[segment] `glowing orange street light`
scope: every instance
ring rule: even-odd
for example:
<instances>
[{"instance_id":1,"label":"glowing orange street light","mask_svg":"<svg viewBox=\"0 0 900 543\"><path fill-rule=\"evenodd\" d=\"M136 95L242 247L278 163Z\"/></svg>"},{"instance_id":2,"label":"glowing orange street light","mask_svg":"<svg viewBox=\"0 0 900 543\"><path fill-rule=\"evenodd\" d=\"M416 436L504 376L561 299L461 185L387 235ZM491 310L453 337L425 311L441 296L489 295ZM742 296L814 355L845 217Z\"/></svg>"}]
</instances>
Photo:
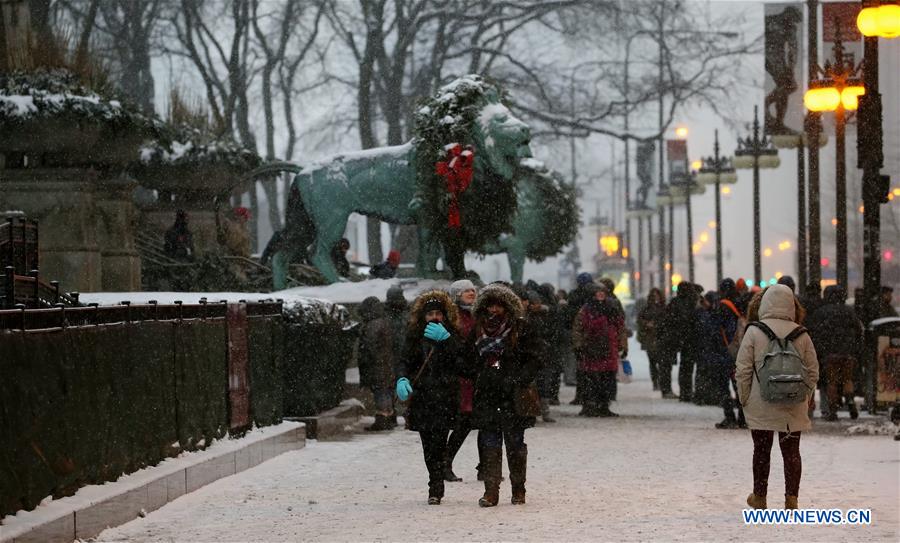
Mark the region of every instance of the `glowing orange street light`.
<instances>
[{"instance_id":1,"label":"glowing orange street light","mask_svg":"<svg viewBox=\"0 0 900 543\"><path fill-rule=\"evenodd\" d=\"M872 7L868 7L861 10L857 18L857 25L861 33L865 36L869 37L894 38L900 36L900 5L892 4Z\"/></svg>"},{"instance_id":2,"label":"glowing orange street light","mask_svg":"<svg viewBox=\"0 0 900 543\"><path fill-rule=\"evenodd\" d=\"M683 139L687 138L689 132L687 127L683 126L680 126L675 129L675 134L678 138Z\"/></svg>"}]
</instances>

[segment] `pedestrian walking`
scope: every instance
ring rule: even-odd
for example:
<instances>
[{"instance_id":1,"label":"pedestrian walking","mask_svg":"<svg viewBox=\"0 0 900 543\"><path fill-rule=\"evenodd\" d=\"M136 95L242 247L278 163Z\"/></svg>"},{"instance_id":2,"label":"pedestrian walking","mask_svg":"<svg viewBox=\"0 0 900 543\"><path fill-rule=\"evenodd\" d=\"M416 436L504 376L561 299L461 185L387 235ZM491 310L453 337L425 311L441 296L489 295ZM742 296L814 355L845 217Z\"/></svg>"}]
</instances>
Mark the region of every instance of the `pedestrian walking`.
<instances>
[{"instance_id":1,"label":"pedestrian walking","mask_svg":"<svg viewBox=\"0 0 900 543\"><path fill-rule=\"evenodd\" d=\"M559 393L561 385L563 368L565 363L566 353L571 350L570 343L570 338L564 338L559 324L560 318L560 306L558 302L555 287L549 283L542 283L538 290L543 304L548 310L551 329L548 335L548 356L542 371L549 394L549 406L559 406Z\"/></svg>"},{"instance_id":2,"label":"pedestrian walking","mask_svg":"<svg viewBox=\"0 0 900 543\"><path fill-rule=\"evenodd\" d=\"M720 360L718 355L722 341L720 332L721 326L719 308L719 296L717 292L709 291L699 298L699 304L695 311L696 317L696 330L692 337L694 348L697 353L696 366L695 387L692 401L697 405L721 405L720 388L718 384Z\"/></svg>"},{"instance_id":3,"label":"pedestrian walking","mask_svg":"<svg viewBox=\"0 0 900 543\"><path fill-rule=\"evenodd\" d=\"M736 375L740 400L744 408L753 441L753 492L748 496L747 503L754 508L766 508L771 449L774 435L777 431L784 466L785 488L785 509L797 509L801 474L800 438L802 432L811 429L811 424L807 412L807 405L814 392L819 373L819 366L812 340L798 324L803 318L803 309L787 286L773 284L752 300L748 311L751 318L758 314L760 320L749 325L741 343L736 362ZM798 376L802 379L803 392L802 397L786 404L783 397L772 394L767 372L772 356L783 362L782 368L788 369L799 358ZM774 353L769 350L773 344L779 346L776 351L793 351L795 356L789 357L782 352ZM763 395L764 386L768 395ZM771 337L779 339L777 344Z\"/></svg>"},{"instance_id":4,"label":"pedestrian walking","mask_svg":"<svg viewBox=\"0 0 900 543\"><path fill-rule=\"evenodd\" d=\"M474 380L470 377L460 375L459 380L460 399L459 412L454 426L449 436L447 446L447 454L444 473L444 480L448 482L461 482L462 478L458 477L453 471L452 466L455 457L472 429L471 417L474 397ZM467 344L471 342L475 323L472 312L477 296L476 286L469 280L457 280L450 285L450 295L457 307L459 318L459 334L462 344ZM476 469L480 475L482 458L481 450L479 447L479 463Z\"/></svg>"},{"instance_id":5,"label":"pedestrian walking","mask_svg":"<svg viewBox=\"0 0 900 543\"><path fill-rule=\"evenodd\" d=\"M811 316L807 318L807 327L812 338L818 357L823 360L821 373L825 373L827 397L828 409L825 421L837 421L837 410L846 402L851 419L858 419L858 411L854 398L855 391L854 380L855 369L863 348L863 326L852 307L846 305L846 291L840 285L829 285L824 292L823 305Z\"/></svg>"},{"instance_id":6,"label":"pedestrian walking","mask_svg":"<svg viewBox=\"0 0 900 543\"><path fill-rule=\"evenodd\" d=\"M601 285L595 285L590 288L593 296L581 309L575 319L573 327L573 345L579 364L579 371L583 374L582 409L579 415L591 417L617 417L618 415L610 410L609 405L613 395L619 363L619 354L623 337L624 321L616 307L609 299L608 289Z\"/></svg>"},{"instance_id":7,"label":"pedestrian walking","mask_svg":"<svg viewBox=\"0 0 900 543\"><path fill-rule=\"evenodd\" d=\"M540 354L545 349L537 332L530 328L524 318L521 304L512 290L500 284L491 284L480 290L473 312L476 319L471 371L475 378L473 426L479 429L479 443L483 449L484 494L478 504L484 508L498 505L501 476L502 446L505 442L512 490L511 502L516 505L525 503L528 447L524 439L525 429L532 427L541 410L535 380L541 365Z\"/></svg>"},{"instance_id":8,"label":"pedestrian walking","mask_svg":"<svg viewBox=\"0 0 900 543\"><path fill-rule=\"evenodd\" d=\"M637 338L643 350L647 352L653 389L662 391L663 397L672 396L671 385L671 362L669 366L669 371L666 373L661 370L663 364L661 360L664 353L662 338L662 329L664 322L666 309L665 300L660 289L652 288L648 294L645 306L638 315L638 327Z\"/></svg>"},{"instance_id":9,"label":"pedestrian walking","mask_svg":"<svg viewBox=\"0 0 900 543\"><path fill-rule=\"evenodd\" d=\"M358 312L361 322L361 327L358 351L358 364L360 376L360 386L368 388L372 391L376 406L375 422L364 429L368 431L380 431L391 430L396 426L393 403L394 395L394 338L390 320L386 317L383 303L376 297L368 297L359 304Z\"/></svg>"},{"instance_id":10,"label":"pedestrian walking","mask_svg":"<svg viewBox=\"0 0 900 543\"><path fill-rule=\"evenodd\" d=\"M748 428L742 406L738 400L738 393L735 375L735 362L737 353L746 328L747 320L738 307L738 299L739 295L734 281L730 278L724 278L719 286L719 293L720 297L718 311L719 316L718 321L720 327L716 344L718 348L714 351L714 355L717 359L718 375L717 381L720 393L720 401L724 414L724 420L714 426L719 429ZM732 388L735 393L732 399Z\"/></svg>"},{"instance_id":11,"label":"pedestrian walking","mask_svg":"<svg viewBox=\"0 0 900 543\"><path fill-rule=\"evenodd\" d=\"M439 505L444 495L444 473L448 436L457 416L459 401L460 356L463 351L458 332L458 316L456 306L444 291L432 290L420 295L413 304L403 352L396 370L397 379L396 390L399 400L410 402L407 414L407 428L419 432L429 479L428 504Z\"/></svg>"},{"instance_id":12,"label":"pedestrian walking","mask_svg":"<svg viewBox=\"0 0 900 543\"><path fill-rule=\"evenodd\" d=\"M679 369L678 373L679 389L679 402L691 402L693 394L694 370L697 357L696 344L692 336L697 327L695 310L698 304L699 297L694 285L688 282L682 282L677 286L676 294L669 303L666 310L665 331L665 342L669 357L674 362L676 355L679 356Z\"/></svg>"},{"instance_id":13,"label":"pedestrian walking","mask_svg":"<svg viewBox=\"0 0 900 543\"><path fill-rule=\"evenodd\" d=\"M567 305L563 315L563 321L564 325L567 329L572 330L576 316L585 303L593 297L592 291L592 287L595 283L592 275L587 272L582 272L577 275L576 280L576 287L567 297ZM574 399L570 403L570 405L581 405L581 394L583 386L583 376L578 368L577 357L572 357L575 359L575 379L576 391Z\"/></svg>"}]
</instances>

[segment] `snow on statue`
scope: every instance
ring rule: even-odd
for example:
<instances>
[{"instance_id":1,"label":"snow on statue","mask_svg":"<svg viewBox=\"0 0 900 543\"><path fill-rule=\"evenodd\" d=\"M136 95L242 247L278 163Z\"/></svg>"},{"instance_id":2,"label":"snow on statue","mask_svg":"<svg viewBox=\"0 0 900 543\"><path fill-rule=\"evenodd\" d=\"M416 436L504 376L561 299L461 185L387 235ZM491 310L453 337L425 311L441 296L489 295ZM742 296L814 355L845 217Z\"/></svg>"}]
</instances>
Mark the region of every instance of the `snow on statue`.
<instances>
[{"instance_id":1,"label":"snow on statue","mask_svg":"<svg viewBox=\"0 0 900 543\"><path fill-rule=\"evenodd\" d=\"M442 88L417 111L415 138L406 144L337 155L329 160L304 167L294 179L290 191L284 231L276 235L278 261L295 262L309 259L330 283L339 279L329 255L332 247L343 236L349 216L354 212L396 224L417 225L419 236L418 274L423 277L434 275L441 248L454 277L465 275L463 257L466 250L479 251L488 243L511 231L516 202L514 181L521 160L531 157L529 127L513 116L503 102L503 90L475 75L466 75Z\"/></svg>"}]
</instances>

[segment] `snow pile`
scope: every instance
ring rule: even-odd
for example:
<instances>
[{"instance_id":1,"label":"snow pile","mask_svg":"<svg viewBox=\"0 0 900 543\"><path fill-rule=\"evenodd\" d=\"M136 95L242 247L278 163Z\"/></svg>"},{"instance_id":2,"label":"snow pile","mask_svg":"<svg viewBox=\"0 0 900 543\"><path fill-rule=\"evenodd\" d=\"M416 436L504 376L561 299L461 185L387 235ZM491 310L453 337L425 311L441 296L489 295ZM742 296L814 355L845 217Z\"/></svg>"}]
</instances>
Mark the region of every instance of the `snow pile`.
<instances>
[{"instance_id":1,"label":"snow pile","mask_svg":"<svg viewBox=\"0 0 900 543\"><path fill-rule=\"evenodd\" d=\"M325 286L309 287L300 287L274 292L268 296L285 298L289 296L298 296L328 300L335 303L359 303L370 295L385 301L387 291L391 286L398 285L403 289L404 296L409 301L413 301L420 293L433 289L449 290L450 281L444 280L418 279L371 279L359 282L340 282Z\"/></svg>"},{"instance_id":2,"label":"snow pile","mask_svg":"<svg viewBox=\"0 0 900 543\"><path fill-rule=\"evenodd\" d=\"M162 123L154 118L150 118L123 106L120 101L103 98L92 90L80 85L74 75L64 69L42 70L34 72L16 72L0 76L0 123L7 122L21 123L36 118L72 116L80 120L89 120L95 122L129 125L154 129L161 127Z\"/></svg>"},{"instance_id":3,"label":"snow pile","mask_svg":"<svg viewBox=\"0 0 900 543\"><path fill-rule=\"evenodd\" d=\"M148 142L139 149L140 165L150 167L162 165L173 166L201 163L221 163L248 170L259 166L262 162L261 157L256 153L227 138L218 137L214 138L204 134L199 129L183 126L170 129L156 141Z\"/></svg>"},{"instance_id":4,"label":"snow pile","mask_svg":"<svg viewBox=\"0 0 900 543\"><path fill-rule=\"evenodd\" d=\"M155 301L160 304L172 304L178 301L187 304L197 304L203 299L212 302L222 302L236 303L240 301L255 302L281 299L283 303L283 312L286 318L293 321L312 322L316 323L337 322L346 328L353 324L345 307L331 301L310 296L306 296L288 290L269 293L233 292L99 292L80 294L80 301L85 304L94 303L101 305L117 305L126 300L134 304L145 304L151 301Z\"/></svg>"},{"instance_id":5,"label":"snow pile","mask_svg":"<svg viewBox=\"0 0 900 543\"><path fill-rule=\"evenodd\" d=\"M850 435L895 435L898 431L898 426L889 421L868 421L864 423L851 426L847 428L846 433Z\"/></svg>"}]
</instances>

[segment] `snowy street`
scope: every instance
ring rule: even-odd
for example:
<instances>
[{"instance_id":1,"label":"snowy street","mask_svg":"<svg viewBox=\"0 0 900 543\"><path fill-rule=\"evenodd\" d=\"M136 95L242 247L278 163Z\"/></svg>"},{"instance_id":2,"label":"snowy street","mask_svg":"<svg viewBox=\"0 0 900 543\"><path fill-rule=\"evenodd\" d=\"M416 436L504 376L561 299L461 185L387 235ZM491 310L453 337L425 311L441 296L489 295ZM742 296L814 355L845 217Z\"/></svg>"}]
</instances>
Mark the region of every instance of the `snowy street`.
<instances>
[{"instance_id":1,"label":"snowy street","mask_svg":"<svg viewBox=\"0 0 900 543\"><path fill-rule=\"evenodd\" d=\"M871 526L744 526L741 511L752 488L750 435L747 431L713 429L721 410L659 399L646 378L646 360L632 350L638 381L619 387L618 419L577 418L577 406L554 407L558 424L541 424L525 433L529 449L527 505L513 507L509 502L509 482L503 482L500 506L483 510L476 505L484 487L475 478L476 452L474 434L469 436L454 465L463 483L449 483L442 506L427 506L427 476L417 433L401 430L373 435L360 432L345 442L309 442L305 449L286 453L253 469L219 481L175 501L143 518L101 533L99 541L351 541L374 540L423 541L506 540L531 541L644 540L895 541L899 540L900 444L887 436L846 436L816 420L813 432L802 436L803 477L800 489L800 508L872 508ZM769 493L769 507L780 507L783 490L782 465L776 444L773 451ZM564 386L561 400L567 405L575 390Z\"/></svg>"}]
</instances>

